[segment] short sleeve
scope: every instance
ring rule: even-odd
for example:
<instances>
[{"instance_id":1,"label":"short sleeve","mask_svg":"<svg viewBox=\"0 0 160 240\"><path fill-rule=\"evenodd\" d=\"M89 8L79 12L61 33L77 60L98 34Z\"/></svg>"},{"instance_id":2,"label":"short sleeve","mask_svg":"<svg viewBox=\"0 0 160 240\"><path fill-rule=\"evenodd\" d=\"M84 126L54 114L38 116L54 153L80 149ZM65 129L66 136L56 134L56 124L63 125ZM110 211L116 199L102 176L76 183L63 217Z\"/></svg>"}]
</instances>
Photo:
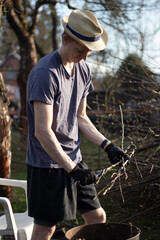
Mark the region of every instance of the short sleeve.
<instances>
[{"instance_id":1,"label":"short sleeve","mask_svg":"<svg viewBox=\"0 0 160 240\"><path fill-rule=\"evenodd\" d=\"M30 102L37 101L38 101L49 104L53 104L55 95L57 91L58 86L57 85L56 76L51 72L49 70L40 68L41 69L37 69L30 78L29 81L30 81L29 88L29 98L28 98Z\"/></svg>"},{"instance_id":2,"label":"short sleeve","mask_svg":"<svg viewBox=\"0 0 160 240\"><path fill-rule=\"evenodd\" d=\"M85 98L88 94L94 90L94 88L93 84L91 80L91 74L89 66L86 64L85 65L85 81L86 81L85 85L85 89L82 97Z\"/></svg>"}]
</instances>

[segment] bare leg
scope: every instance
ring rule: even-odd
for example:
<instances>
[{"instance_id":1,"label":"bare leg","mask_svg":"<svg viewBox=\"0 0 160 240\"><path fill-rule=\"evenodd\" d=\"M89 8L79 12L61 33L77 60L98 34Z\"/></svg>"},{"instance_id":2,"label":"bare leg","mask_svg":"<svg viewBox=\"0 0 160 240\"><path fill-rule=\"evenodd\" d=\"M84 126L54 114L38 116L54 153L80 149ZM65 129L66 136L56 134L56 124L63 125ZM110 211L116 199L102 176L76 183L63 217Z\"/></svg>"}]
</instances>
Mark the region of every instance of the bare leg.
<instances>
[{"instance_id":1,"label":"bare leg","mask_svg":"<svg viewBox=\"0 0 160 240\"><path fill-rule=\"evenodd\" d=\"M50 240L55 231L56 227L57 226L50 226L52 227L47 226L43 226L35 224L34 225L32 235L31 240Z\"/></svg>"},{"instance_id":2,"label":"bare leg","mask_svg":"<svg viewBox=\"0 0 160 240\"><path fill-rule=\"evenodd\" d=\"M104 210L102 209L104 208L98 208L98 209L90 211L86 213L82 214L83 219L85 220L85 224L89 224L100 223L105 223L106 221L106 215Z\"/></svg>"}]
</instances>

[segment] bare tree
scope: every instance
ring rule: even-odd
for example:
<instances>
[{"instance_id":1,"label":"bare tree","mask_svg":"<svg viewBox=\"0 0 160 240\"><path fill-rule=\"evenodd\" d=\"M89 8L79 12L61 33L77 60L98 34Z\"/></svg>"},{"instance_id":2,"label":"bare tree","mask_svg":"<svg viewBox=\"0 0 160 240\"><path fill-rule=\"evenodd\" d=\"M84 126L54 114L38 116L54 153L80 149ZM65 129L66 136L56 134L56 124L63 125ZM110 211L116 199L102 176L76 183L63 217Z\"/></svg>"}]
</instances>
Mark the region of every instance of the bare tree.
<instances>
[{"instance_id":1,"label":"bare tree","mask_svg":"<svg viewBox=\"0 0 160 240\"><path fill-rule=\"evenodd\" d=\"M2 74L0 72L0 177L3 178L8 178L10 175L11 152L11 148L10 150L11 144L11 119L8 112L8 103L9 105L7 94L8 96L8 92L6 86L5 86ZM7 187L1 186L0 189L0 196L6 196L10 198L12 194L11 187ZM0 26L1 24L2 10L3 4L2 0L0 0Z\"/></svg>"},{"instance_id":2,"label":"bare tree","mask_svg":"<svg viewBox=\"0 0 160 240\"><path fill-rule=\"evenodd\" d=\"M11 148L10 150L11 142L11 119L8 112L8 103L9 105L7 94L9 93L8 92L3 80L2 74L0 72L0 177L3 178L7 178L10 176L10 172L11 154ZM11 188L9 187L1 187L0 190L0 196L6 196L10 197L11 193Z\"/></svg>"},{"instance_id":3,"label":"bare tree","mask_svg":"<svg viewBox=\"0 0 160 240\"><path fill-rule=\"evenodd\" d=\"M26 87L28 76L31 70L37 62L37 55L34 37L37 24L38 20L38 15L39 9L42 5L46 4L50 4L54 5L58 2L57 0L45 1L37 0L34 7L30 5L30 2L26 0L25 1L17 0L19 1L11 0L7 0L3 3L6 10L6 17L10 26L13 30L18 38L20 50L20 56L21 56L19 73L17 79L20 90L21 103L20 122L20 128L22 135L26 138L27 129L26 108Z\"/></svg>"},{"instance_id":4,"label":"bare tree","mask_svg":"<svg viewBox=\"0 0 160 240\"><path fill-rule=\"evenodd\" d=\"M158 83L154 74L143 62L141 58L136 54L129 54L124 60L118 70L115 76L116 84L118 87L116 92L117 96L116 97L117 105L121 104L127 108L127 104L132 102L132 104L136 104L137 105L133 107L138 109L143 107L148 109L155 108L155 104L157 101L157 97L156 90L158 90Z\"/></svg>"}]
</instances>

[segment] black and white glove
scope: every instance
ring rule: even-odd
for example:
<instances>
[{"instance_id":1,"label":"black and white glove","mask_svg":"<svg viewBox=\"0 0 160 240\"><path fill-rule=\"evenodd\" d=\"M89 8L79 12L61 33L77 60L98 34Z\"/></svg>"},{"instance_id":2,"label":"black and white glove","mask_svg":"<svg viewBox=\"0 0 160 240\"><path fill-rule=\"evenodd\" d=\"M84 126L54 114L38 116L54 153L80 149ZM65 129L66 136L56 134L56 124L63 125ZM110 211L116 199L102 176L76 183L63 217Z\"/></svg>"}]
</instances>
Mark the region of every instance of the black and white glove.
<instances>
[{"instance_id":1,"label":"black and white glove","mask_svg":"<svg viewBox=\"0 0 160 240\"><path fill-rule=\"evenodd\" d=\"M96 182L96 176L94 171L90 169L84 169L80 168L77 166L69 173L74 180L76 181L80 181L81 185L88 185Z\"/></svg>"},{"instance_id":2,"label":"black and white glove","mask_svg":"<svg viewBox=\"0 0 160 240\"><path fill-rule=\"evenodd\" d=\"M101 145L101 146L104 150L104 151L108 153L109 161L110 159L111 164L115 164L121 161L125 161L124 162L127 160L130 160L130 158L128 154L127 154L119 147L110 142L111 143L107 144L107 140L104 140ZM106 146L105 144L106 142Z\"/></svg>"}]
</instances>

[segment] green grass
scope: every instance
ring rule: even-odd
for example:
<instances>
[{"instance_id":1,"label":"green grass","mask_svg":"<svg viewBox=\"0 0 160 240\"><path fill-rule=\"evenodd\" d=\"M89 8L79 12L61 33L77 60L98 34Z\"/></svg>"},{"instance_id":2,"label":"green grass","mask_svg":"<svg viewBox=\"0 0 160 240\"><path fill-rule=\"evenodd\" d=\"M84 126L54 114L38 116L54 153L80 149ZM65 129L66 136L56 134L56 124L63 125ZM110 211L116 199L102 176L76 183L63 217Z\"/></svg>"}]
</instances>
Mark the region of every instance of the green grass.
<instances>
[{"instance_id":1,"label":"green grass","mask_svg":"<svg viewBox=\"0 0 160 240\"><path fill-rule=\"evenodd\" d=\"M12 153L11 170L11 178L22 179L26 179L26 151L23 149L22 151L21 144L21 140L20 135L18 131L12 130L12 134L11 149Z\"/></svg>"}]
</instances>

